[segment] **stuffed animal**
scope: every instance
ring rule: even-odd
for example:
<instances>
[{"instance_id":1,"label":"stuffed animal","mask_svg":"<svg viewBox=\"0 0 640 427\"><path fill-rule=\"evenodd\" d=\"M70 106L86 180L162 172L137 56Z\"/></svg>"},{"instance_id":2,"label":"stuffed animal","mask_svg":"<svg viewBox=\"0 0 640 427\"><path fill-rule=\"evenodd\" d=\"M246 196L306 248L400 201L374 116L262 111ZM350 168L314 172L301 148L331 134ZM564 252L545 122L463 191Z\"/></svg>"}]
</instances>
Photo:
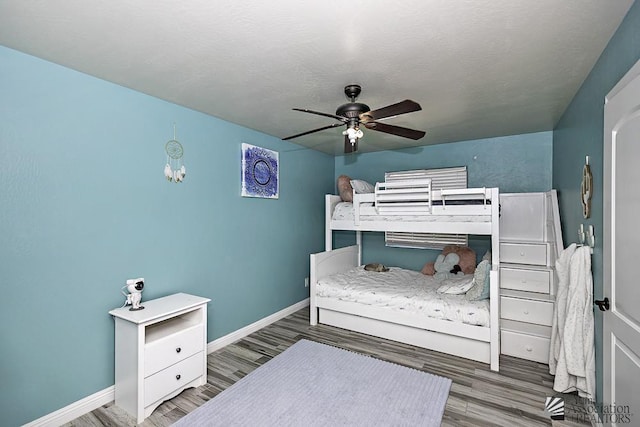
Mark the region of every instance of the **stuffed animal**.
<instances>
[{"instance_id":1,"label":"stuffed animal","mask_svg":"<svg viewBox=\"0 0 640 427\"><path fill-rule=\"evenodd\" d=\"M365 265L364 269L367 271L382 272L386 272L390 269L382 264L376 263L372 263L370 264Z\"/></svg>"},{"instance_id":2,"label":"stuffed animal","mask_svg":"<svg viewBox=\"0 0 640 427\"><path fill-rule=\"evenodd\" d=\"M449 245L444 247L441 254L445 257L452 252L459 256L459 261L457 265L460 271L465 274L473 274L476 266L476 255L474 250L466 246ZM424 265L421 272L426 275L433 275L436 273L435 262L429 262ZM457 267L455 265L452 269Z\"/></svg>"},{"instance_id":3,"label":"stuffed animal","mask_svg":"<svg viewBox=\"0 0 640 427\"><path fill-rule=\"evenodd\" d=\"M347 202L353 202L353 189L350 182L351 178L346 175L340 175L337 179L337 185L338 193L340 196L342 201Z\"/></svg>"},{"instance_id":4,"label":"stuffed animal","mask_svg":"<svg viewBox=\"0 0 640 427\"><path fill-rule=\"evenodd\" d=\"M443 280L451 278L458 274L463 274L459 268L454 267L458 265L460 258L456 253L453 252L446 255L440 254L437 258L434 264L435 274L433 275L436 280Z\"/></svg>"}]
</instances>

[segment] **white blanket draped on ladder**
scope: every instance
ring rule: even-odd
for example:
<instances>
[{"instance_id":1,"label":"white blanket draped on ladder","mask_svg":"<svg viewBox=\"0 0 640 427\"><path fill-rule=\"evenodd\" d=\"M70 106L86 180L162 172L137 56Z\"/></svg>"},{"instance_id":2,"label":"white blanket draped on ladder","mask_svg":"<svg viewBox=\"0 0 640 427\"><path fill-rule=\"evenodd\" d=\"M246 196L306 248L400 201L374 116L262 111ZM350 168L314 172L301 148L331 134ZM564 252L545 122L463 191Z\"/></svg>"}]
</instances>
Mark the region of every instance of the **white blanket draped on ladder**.
<instances>
[{"instance_id":1,"label":"white blanket draped on ladder","mask_svg":"<svg viewBox=\"0 0 640 427\"><path fill-rule=\"evenodd\" d=\"M573 243L561 253L559 258L556 262L556 270L558 278L556 301L553 319L549 361L550 373L555 376L554 391L565 393L577 391L580 397L595 400L595 362L593 297L593 280L591 270L591 255L589 247L578 247Z\"/></svg>"}]
</instances>

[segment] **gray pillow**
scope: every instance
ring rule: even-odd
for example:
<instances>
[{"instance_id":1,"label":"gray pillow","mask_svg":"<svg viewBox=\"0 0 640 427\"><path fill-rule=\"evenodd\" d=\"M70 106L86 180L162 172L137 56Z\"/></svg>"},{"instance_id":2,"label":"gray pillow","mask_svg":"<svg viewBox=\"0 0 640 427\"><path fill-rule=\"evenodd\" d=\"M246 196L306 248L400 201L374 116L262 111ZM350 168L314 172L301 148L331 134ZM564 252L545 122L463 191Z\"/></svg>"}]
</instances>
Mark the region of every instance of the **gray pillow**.
<instances>
[{"instance_id":1,"label":"gray pillow","mask_svg":"<svg viewBox=\"0 0 640 427\"><path fill-rule=\"evenodd\" d=\"M375 192L375 187L371 184L363 180L350 180L350 184L353 189L354 193L358 194L373 193Z\"/></svg>"},{"instance_id":2,"label":"gray pillow","mask_svg":"<svg viewBox=\"0 0 640 427\"><path fill-rule=\"evenodd\" d=\"M490 281L489 277L491 268L491 263L487 260L483 260L478 264L474 273L474 284L470 290L465 295L466 299L473 301L477 301L487 299L490 297Z\"/></svg>"}]
</instances>

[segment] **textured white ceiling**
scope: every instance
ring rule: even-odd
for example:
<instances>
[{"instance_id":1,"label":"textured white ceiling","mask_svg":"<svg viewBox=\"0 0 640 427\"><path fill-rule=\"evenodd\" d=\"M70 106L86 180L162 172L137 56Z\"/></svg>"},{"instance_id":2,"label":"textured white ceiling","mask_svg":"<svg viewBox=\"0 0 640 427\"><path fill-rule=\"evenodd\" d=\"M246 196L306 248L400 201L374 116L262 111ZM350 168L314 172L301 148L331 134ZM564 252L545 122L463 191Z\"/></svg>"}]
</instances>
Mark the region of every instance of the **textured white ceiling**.
<instances>
[{"instance_id":1,"label":"textured white ceiling","mask_svg":"<svg viewBox=\"0 0 640 427\"><path fill-rule=\"evenodd\" d=\"M532 132L552 129L622 20L634 0L469 0L337 1L147 0L0 0L0 44L223 119L282 138L333 123L332 119L290 110L294 107L334 113L337 106L347 102L342 89L349 83L361 84L363 91L358 100L375 109L409 98L421 104L422 111L387 119L386 123L428 131L419 142L367 130L359 146L362 152ZM340 155L343 146L342 128L334 128L292 140L297 144Z\"/></svg>"}]
</instances>

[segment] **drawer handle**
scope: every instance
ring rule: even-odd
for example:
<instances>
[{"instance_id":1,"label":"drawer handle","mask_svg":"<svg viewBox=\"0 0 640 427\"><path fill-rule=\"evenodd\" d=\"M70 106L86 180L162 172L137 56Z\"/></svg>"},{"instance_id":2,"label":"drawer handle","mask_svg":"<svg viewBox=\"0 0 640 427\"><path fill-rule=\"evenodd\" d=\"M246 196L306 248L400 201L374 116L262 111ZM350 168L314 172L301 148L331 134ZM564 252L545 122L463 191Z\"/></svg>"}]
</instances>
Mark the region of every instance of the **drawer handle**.
<instances>
[{"instance_id":1,"label":"drawer handle","mask_svg":"<svg viewBox=\"0 0 640 427\"><path fill-rule=\"evenodd\" d=\"M529 313L528 310L525 310L524 313L526 315L530 314Z\"/></svg>"},{"instance_id":2,"label":"drawer handle","mask_svg":"<svg viewBox=\"0 0 640 427\"><path fill-rule=\"evenodd\" d=\"M178 353L182 352L181 351L181 349L179 346L178 349L177 347L175 351Z\"/></svg>"},{"instance_id":3,"label":"drawer handle","mask_svg":"<svg viewBox=\"0 0 640 427\"><path fill-rule=\"evenodd\" d=\"M525 256L525 252L520 252L520 256Z\"/></svg>"},{"instance_id":4,"label":"drawer handle","mask_svg":"<svg viewBox=\"0 0 640 427\"><path fill-rule=\"evenodd\" d=\"M181 375L179 374L177 375L176 376L176 380L180 380L181 379Z\"/></svg>"},{"instance_id":5,"label":"drawer handle","mask_svg":"<svg viewBox=\"0 0 640 427\"><path fill-rule=\"evenodd\" d=\"M527 352L532 352L533 348L530 346L528 344L525 348Z\"/></svg>"}]
</instances>

